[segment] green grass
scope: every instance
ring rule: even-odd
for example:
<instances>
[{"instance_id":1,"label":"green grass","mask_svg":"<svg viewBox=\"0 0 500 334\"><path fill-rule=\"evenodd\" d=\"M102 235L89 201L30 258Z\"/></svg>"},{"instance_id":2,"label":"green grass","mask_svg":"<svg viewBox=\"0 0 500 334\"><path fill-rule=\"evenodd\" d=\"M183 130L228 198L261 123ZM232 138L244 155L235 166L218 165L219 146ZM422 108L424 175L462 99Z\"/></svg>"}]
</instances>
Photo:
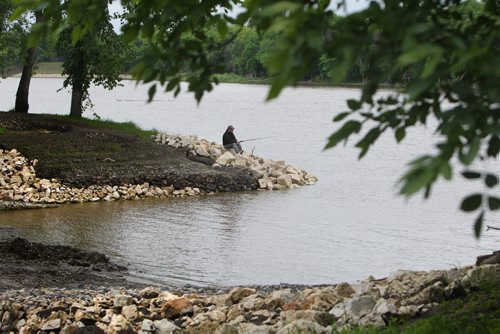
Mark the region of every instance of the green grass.
<instances>
[{"instance_id":1,"label":"green grass","mask_svg":"<svg viewBox=\"0 0 500 334\"><path fill-rule=\"evenodd\" d=\"M92 119L83 118L79 119L70 117L65 115L47 115L52 116L57 118L75 122L86 125L96 127L107 128L130 134L135 135L147 140L150 140L152 135L159 133L156 129L146 130L142 129L133 122L121 122L123 123L115 122L110 120Z\"/></svg>"},{"instance_id":2,"label":"green grass","mask_svg":"<svg viewBox=\"0 0 500 334\"><path fill-rule=\"evenodd\" d=\"M252 84L270 84L272 79L268 78L252 78L239 75L232 73L224 73L222 74L217 74L215 75L220 82L225 83L231 83Z\"/></svg>"},{"instance_id":3,"label":"green grass","mask_svg":"<svg viewBox=\"0 0 500 334\"><path fill-rule=\"evenodd\" d=\"M470 333L487 334L500 334L500 285L498 282L494 284L485 285L463 298L458 298L442 303L428 314L417 319L403 320L396 322L385 328L355 328L350 330L335 332L339 334L394 334L398 333L409 334L466 334Z\"/></svg>"},{"instance_id":4,"label":"green grass","mask_svg":"<svg viewBox=\"0 0 500 334\"><path fill-rule=\"evenodd\" d=\"M38 74L52 74L61 75L62 73L62 62L43 62L36 64L35 73Z\"/></svg>"}]
</instances>

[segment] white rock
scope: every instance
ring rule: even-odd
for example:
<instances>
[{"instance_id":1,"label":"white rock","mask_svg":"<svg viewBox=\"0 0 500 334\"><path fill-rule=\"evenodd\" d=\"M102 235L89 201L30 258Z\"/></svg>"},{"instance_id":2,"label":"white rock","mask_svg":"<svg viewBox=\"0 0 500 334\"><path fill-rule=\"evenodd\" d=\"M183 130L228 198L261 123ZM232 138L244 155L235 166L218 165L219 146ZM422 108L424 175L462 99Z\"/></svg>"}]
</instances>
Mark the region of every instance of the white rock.
<instances>
[{"instance_id":1,"label":"white rock","mask_svg":"<svg viewBox=\"0 0 500 334\"><path fill-rule=\"evenodd\" d=\"M390 302L387 300L383 298L382 298L377 301L377 302L372 312L383 315L388 313L395 314L397 313L397 308L394 302Z\"/></svg>"},{"instance_id":2,"label":"white rock","mask_svg":"<svg viewBox=\"0 0 500 334\"><path fill-rule=\"evenodd\" d=\"M259 188L262 189L266 189L267 187L268 180L266 179L259 179L258 181L259 185Z\"/></svg>"},{"instance_id":3,"label":"white rock","mask_svg":"<svg viewBox=\"0 0 500 334\"><path fill-rule=\"evenodd\" d=\"M43 324L41 329L44 331L50 331L58 329L62 328L61 327L61 319L59 318L51 320L48 321Z\"/></svg>"},{"instance_id":4,"label":"white rock","mask_svg":"<svg viewBox=\"0 0 500 334\"><path fill-rule=\"evenodd\" d=\"M217 157L216 163L222 166L226 166L229 162L230 163L234 161L234 155L229 151L227 151L218 158Z\"/></svg>"},{"instance_id":5,"label":"white rock","mask_svg":"<svg viewBox=\"0 0 500 334\"><path fill-rule=\"evenodd\" d=\"M202 145L196 146L195 153L200 156L209 157L210 155L206 148Z\"/></svg>"},{"instance_id":6,"label":"white rock","mask_svg":"<svg viewBox=\"0 0 500 334\"><path fill-rule=\"evenodd\" d=\"M344 303L339 303L337 304L328 312L337 318L340 318L346 315L346 308Z\"/></svg>"}]
</instances>

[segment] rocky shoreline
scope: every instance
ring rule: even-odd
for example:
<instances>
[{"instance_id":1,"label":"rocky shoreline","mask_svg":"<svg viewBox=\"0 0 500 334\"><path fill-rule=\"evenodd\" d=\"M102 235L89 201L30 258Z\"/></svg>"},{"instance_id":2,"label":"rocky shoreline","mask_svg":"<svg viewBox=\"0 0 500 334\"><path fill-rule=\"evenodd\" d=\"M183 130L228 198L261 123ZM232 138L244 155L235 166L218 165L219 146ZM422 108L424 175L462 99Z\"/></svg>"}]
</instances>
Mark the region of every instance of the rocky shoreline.
<instances>
[{"instance_id":1,"label":"rocky shoreline","mask_svg":"<svg viewBox=\"0 0 500 334\"><path fill-rule=\"evenodd\" d=\"M160 133L155 136L155 142L160 144L172 146L176 148L185 148L190 158L211 165L213 169L230 168L241 168L248 169L252 176L258 180L259 185L259 189L272 190L282 190L290 188L297 188L301 186L315 184L319 179L306 171L292 165L288 165L283 161L277 161L269 159L265 159L246 152L237 155L234 150L227 150L221 145L204 139L200 139L196 136L170 135L166 133Z\"/></svg>"},{"instance_id":2,"label":"rocky shoreline","mask_svg":"<svg viewBox=\"0 0 500 334\"><path fill-rule=\"evenodd\" d=\"M169 186L151 185L148 181L141 184L104 185L91 185L84 187L74 187L63 184L57 179L43 179L37 177L35 169L38 163L36 159L30 161L15 149L9 150L0 150L0 209L43 208L55 204L106 201L123 200L134 200L148 198L164 198L194 196L204 194L210 195L216 193L195 187L175 188L173 184ZM266 160L246 154L237 154L229 151L223 152L219 146L213 143L209 150L215 154L209 153L204 145L206 141L190 140L190 144L185 146L193 159L201 159L197 157L215 160L212 165L214 169L227 168L247 168L252 176L259 184L259 189L282 190L316 183L317 178L306 172L285 164L283 161ZM174 141L175 145L179 142L186 143L187 141L181 137L177 137L181 141ZM231 191L231 188L221 190Z\"/></svg>"},{"instance_id":3,"label":"rocky shoreline","mask_svg":"<svg viewBox=\"0 0 500 334\"><path fill-rule=\"evenodd\" d=\"M153 138L156 143L144 142L143 147L149 151L152 161L146 161L142 164L135 159L129 163L120 156L115 155L116 145L112 146L111 152L97 158L93 158L83 151L84 161L80 154L77 159L68 157L64 163L54 157L65 158L64 152L53 151L61 148L34 148L43 157L39 159L26 157L16 148L0 149L0 209L42 208L67 203L182 197L200 195L211 195L217 192L226 192L246 190L281 190L314 184L318 178L303 170L287 164L283 161L268 160L248 153L237 154L232 150L225 150L221 145L191 136L158 134ZM18 120L16 115L0 115L0 125L4 125L8 129L20 129L29 128L33 137L41 133L50 135L56 146L58 138L53 136L54 132L83 132L74 134L75 140L81 136L87 139L97 152L107 150L100 142L101 135L110 137L113 141L124 142L132 140L112 132L108 133L104 130L81 128L54 120L47 117L39 120L37 116ZM28 144L34 139L25 134L19 136L7 133L0 136L9 145L2 143L2 147L18 144L29 152L34 149ZM17 142L23 135L27 137L24 142ZM140 151L140 142L132 148ZM143 181L139 183L131 183L126 181ZM133 149L128 154L133 157ZM29 154L36 157L36 153Z\"/></svg>"},{"instance_id":4,"label":"rocky shoreline","mask_svg":"<svg viewBox=\"0 0 500 334\"><path fill-rule=\"evenodd\" d=\"M42 267L57 263L59 269L51 275L62 277L67 274L69 267L80 268L79 275L80 286L55 281L17 287L0 286L0 331L5 332L34 333L38 332L71 333L277 333L326 333L355 326L384 326L396 319L406 319L426 314L441 302L464 296L486 282L500 284L500 268L499 264L420 272L400 270L383 279L368 278L364 281L320 286L257 286L210 288L185 287L181 288L169 288L128 283L114 279L96 280L97 274L118 272L123 276L124 268L112 264L102 254L82 252L69 247L41 245L18 239L0 242L1 265L5 266L5 257L17 257L19 261L38 261ZM34 275L40 278L48 274L34 270ZM0 277L5 278L6 272L2 269Z\"/></svg>"}]
</instances>

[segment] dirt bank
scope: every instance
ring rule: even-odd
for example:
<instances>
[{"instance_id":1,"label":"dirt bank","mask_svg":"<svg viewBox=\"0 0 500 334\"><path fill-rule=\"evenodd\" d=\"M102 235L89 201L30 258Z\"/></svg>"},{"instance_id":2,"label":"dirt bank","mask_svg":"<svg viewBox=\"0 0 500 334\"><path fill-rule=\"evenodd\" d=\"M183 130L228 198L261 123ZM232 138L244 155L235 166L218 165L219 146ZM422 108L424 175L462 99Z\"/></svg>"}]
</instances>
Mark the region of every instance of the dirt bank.
<instances>
[{"instance_id":1,"label":"dirt bank","mask_svg":"<svg viewBox=\"0 0 500 334\"><path fill-rule=\"evenodd\" d=\"M44 245L13 236L12 232L7 229L1 229L0 252L0 291L10 289L50 288L54 287L65 288L90 288L120 286L125 287L142 287L142 284L132 282L127 280L127 272L126 268L110 262L108 257L100 253L83 251L67 246Z\"/></svg>"},{"instance_id":2,"label":"dirt bank","mask_svg":"<svg viewBox=\"0 0 500 334\"><path fill-rule=\"evenodd\" d=\"M195 187L207 192L214 191L233 191L258 188L257 180L245 170L237 168L212 169L209 165L210 161L194 161L187 157L185 149L156 144L139 136L100 126L93 126L78 121L47 115L24 115L0 112L0 149L16 149L29 159L37 159L39 162L36 168L37 176L41 178L57 178L61 183L77 187L92 185L118 185L126 183L137 184L147 182L153 185L172 185L176 188Z\"/></svg>"}]
</instances>

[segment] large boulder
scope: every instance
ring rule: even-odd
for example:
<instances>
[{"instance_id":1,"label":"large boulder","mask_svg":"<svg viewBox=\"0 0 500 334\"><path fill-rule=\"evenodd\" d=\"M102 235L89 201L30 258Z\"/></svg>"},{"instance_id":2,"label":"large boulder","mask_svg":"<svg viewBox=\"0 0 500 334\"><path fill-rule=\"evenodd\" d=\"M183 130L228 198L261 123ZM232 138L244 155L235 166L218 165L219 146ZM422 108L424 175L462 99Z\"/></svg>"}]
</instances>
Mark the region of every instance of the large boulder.
<instances>
[{"instance_id":1,"label":"large boulder","mask_svg":"<svg viewBox=\"0 0 500 334\"><path fill-rule=\"evenodd\" d=\"M219 157L217 158L216 163L222 166L226 166L228 164L233 162L235 157L234 156L231 152L227 151Z\"/></svg>"}]
</instances>

